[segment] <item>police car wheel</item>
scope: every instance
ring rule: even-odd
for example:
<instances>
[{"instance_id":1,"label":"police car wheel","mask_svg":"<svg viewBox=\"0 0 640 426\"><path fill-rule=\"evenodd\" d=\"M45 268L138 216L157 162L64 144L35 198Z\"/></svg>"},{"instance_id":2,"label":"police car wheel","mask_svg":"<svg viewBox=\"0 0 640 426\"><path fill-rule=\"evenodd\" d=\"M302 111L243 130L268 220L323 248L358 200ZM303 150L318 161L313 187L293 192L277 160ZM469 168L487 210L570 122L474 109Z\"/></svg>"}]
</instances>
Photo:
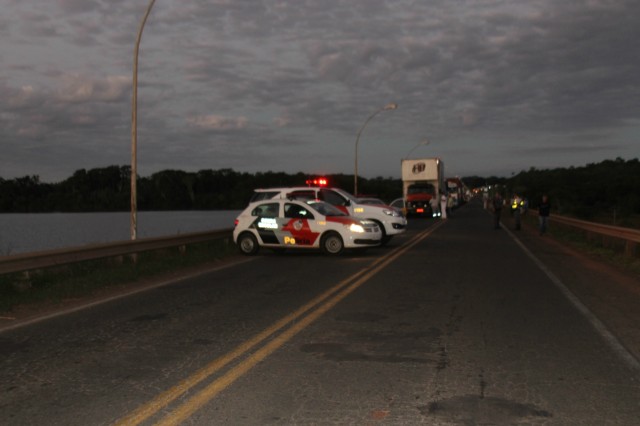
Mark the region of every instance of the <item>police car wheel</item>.
<instances>
[{"instance_id":1,"label":"police car wheel","mask_svg":"<svg viewBox=\"0 0 640 426\"><path fill-rule=\"evenodd\" d=\"M382 233L381 244L383 246L387 244L390 241L391 237L387 235L386 231L383 224L380 222L376 220L372 220L377 223Z\"/></svg>"},{"instance_id":2,"label":"police car wheel","mask_svg":"<svg viewBox=\"0 0 640 426\"><path fill-rule=\"evenodd\" d=\"M327 254L332 255L337 255L341 253L344 248L344 244L342 239L339 234L331 232L333 233L328 233L323 236L321 242L321 247L323 251Z\"/></svg>"},{"instance_id":3,"label":"police car wheel","mask_svg":"<svg viewBox=\"0 0 640 426\"><path fill-rule=\"evenodd\" d=\"M253 255L257 253L259 248L258 242L253 234L249 233L242 233L238 238L238 247L241 252L246 255Z\"/></svg>"}]
</instances>

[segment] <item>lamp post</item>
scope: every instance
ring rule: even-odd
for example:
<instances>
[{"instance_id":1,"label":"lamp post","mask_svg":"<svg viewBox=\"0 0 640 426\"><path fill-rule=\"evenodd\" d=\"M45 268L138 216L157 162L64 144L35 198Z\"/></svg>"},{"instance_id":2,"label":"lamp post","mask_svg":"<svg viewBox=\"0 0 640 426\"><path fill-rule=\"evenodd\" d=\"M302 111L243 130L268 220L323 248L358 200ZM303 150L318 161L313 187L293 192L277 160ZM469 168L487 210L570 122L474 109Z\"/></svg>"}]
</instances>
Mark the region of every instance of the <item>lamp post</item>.
<instances>
[{"instance_id":1,"label":"lamp post","mask_svg":"<svg viewBox=\"0 0 640 426\"><path fill-rule=\"evenodd\" d=\"M425 139L419 143L411 149L405 157L405 159L408 159L411 154L419 147L424 145L428 145L430 142L429 140Z\"/></svg>"},{"instance_id":2,"label":"lamp post","mask_svg":"<svg viewBox=\"0 0 640 426\"><path fill-rule=\"evenodd\" d=\"M355 154L354 177L354 193L353 195L357 197L358 191L358 147L360 136L363 130L370 120L374 117L379 113L386 110L395 110L399 106L395 103L390 103L377 110L372 114L368 117L362 126L358 131L355 146Z\"/></svg>"},{"instance_id":3,"label":"lamp post","mask_svg":"<svg viewBox=\"0 0 640 426\"><path fill-rule=\"evenodd\" d=\"M137 236L137 90L138 58L139 50L143 29L147 19L156 0L150 0L145 14L140 24L136 40L134 51L133 76L132 87L132 122L131 135L132 139L131 146L131 214L130 226L131 240L136 240Z\"/></svg>"}]
</instances>

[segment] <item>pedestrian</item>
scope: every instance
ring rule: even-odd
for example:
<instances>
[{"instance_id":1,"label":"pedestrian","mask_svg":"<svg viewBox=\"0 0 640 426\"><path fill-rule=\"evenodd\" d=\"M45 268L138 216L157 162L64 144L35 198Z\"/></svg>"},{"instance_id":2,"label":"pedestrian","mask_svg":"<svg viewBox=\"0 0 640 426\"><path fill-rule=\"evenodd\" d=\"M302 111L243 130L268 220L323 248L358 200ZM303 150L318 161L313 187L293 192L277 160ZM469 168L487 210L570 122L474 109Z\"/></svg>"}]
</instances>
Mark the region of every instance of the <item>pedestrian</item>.
<instances>
[{"instance_id":1,"label":"pedestrian","mask_svg":"<svg viewBox=\"0 0 640 426\"><path fill-rule=\"evenodd\" d=\"M548 219L550 212L550 205L549 200L546 194L542 196L542 200L538 207L539 221L539 235L542 236L546 232L548 225Z\"/></svg>"},{"instance_id":2,"label":"pedestrian","mask_svg":"<svg viewBox=\"0 0 640 426\"><path fill-rule=\"evenodd\" d=\"M447 219L447 196L445 192L441 192L440 200L440 204L441 214L442 219Z\"/></svg>"},{"instance_id":3,"label":"pedestrian","mask_svg":"<svg viewBox=\"0 0 640 426\"><path fill-rule=\"evenodd\" d=\"M500 193L496 192L492 201L492 208L494 216L494 228L496 229L500 229L500 218L502 209L504 202Z\"/></svg>"},{"instance_id":4,"label":"pedestrian","mask_svg":"<svg viewBox=\"0 0 640 426\"><path fill-rule=\"evenodd\" d=\"M432 217L435 218L439 216L439 202L438 197L434 195L434 196L431 197L429 201L431 210L432 212Z\"/></svg>"},{"instance_id":5,"label":"pedestrian","mask_svg":"<svg viewBox=\"0 0 640 426\"><path fill-rule=\"evenodd\" d=\"M515 230L520 230L521 228L521 211L523 203L523 202L519 195L515 194L512 204L512 212L514 219L514 226Z\"/></svg>"}]
</instances>

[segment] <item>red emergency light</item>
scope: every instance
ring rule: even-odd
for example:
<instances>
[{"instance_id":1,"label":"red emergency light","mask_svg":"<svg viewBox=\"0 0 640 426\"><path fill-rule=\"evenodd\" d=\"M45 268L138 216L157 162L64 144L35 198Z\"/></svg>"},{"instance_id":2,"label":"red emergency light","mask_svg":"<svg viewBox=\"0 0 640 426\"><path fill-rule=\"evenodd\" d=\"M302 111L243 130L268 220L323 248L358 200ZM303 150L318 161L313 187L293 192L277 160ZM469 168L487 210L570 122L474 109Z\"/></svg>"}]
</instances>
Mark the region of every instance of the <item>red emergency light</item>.
<instances>
[{"instance_id":1,"label":"red emergency light","mask_svg":"<svg viewBox=\"0 0 640 426\"><path fill-rule=\"evenodd\" d=\"M322 187L327 186L328 182L326 178L322 177L319 178L309 179L306 180L306 184L309 186L318 186Z\"/></svg>"}]
</instances>

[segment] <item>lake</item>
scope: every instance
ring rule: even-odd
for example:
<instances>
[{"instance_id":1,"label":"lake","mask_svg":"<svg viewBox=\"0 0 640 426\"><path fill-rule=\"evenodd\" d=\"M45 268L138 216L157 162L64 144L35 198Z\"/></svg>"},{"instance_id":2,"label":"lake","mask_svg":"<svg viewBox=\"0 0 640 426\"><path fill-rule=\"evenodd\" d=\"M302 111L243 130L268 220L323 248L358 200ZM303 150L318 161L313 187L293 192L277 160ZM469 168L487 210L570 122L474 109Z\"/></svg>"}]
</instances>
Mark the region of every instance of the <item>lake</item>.
<instances>
[{"instance_id":1,"label":"lake","mask_svg":"<svg viewBox=\"0 0 640 426\"><path fill-rule=\"evenodd\" d=\"M45 213L23 214L0 214L0 256L4 256L37 251L80 246L90 244L130 240L130 212L117 212L115 213ZM241 210L224 210L222 211L191 211L137 212L137 238L160 237L195 232L234 228L234 220Z\"/></svg>"}]
</instances>

